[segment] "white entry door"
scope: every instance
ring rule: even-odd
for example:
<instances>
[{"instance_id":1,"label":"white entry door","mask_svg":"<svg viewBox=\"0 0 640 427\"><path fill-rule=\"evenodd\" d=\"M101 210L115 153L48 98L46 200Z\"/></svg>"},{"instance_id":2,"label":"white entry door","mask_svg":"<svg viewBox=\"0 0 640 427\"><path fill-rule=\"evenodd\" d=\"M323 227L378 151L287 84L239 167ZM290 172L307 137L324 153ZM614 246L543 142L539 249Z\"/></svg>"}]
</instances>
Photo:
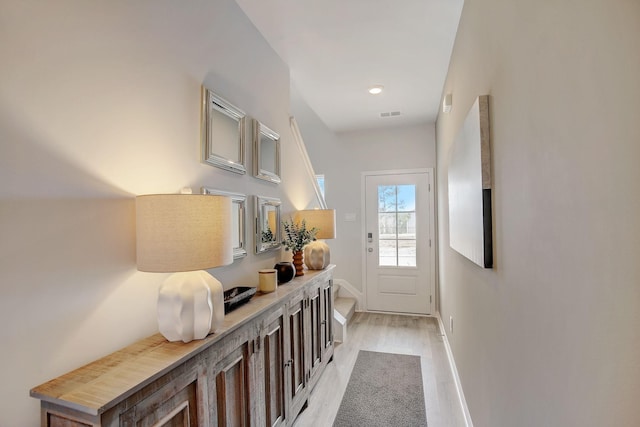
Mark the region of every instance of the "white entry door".
<instances>
[{"instance_id":1,"label":"white entry door","mask_svg":"<svg viewBox=\"0 0 640 427\"><path fill-rule=\"evenodd\" d=\"M432 237L434 230L434 199L431 191L433 176L432 169L418 172L374 173L364 173L365 235L366 304L368 310L423 314L432 314L434 310L433 303L434 281L434 258Z\"/></svg>"}]
</instances>

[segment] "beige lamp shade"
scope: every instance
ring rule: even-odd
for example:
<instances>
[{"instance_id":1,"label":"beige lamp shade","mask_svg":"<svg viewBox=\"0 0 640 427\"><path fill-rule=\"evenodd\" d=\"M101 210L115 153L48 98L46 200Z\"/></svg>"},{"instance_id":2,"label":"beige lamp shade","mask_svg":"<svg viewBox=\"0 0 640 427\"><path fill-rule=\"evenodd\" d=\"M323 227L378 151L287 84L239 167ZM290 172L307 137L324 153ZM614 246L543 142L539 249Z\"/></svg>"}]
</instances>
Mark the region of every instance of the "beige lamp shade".
<instances>
[{"instance_id":1,"label":"beige lamp shade","mask_svg":"<svg viewBox=\"0 0 640 427\"><path fill-rule=\"evenodd\" d=\"M315 237L317 240L305 245L304 250L304 262L307 267L312 270L320 270L326 268L330 262L330 248L322 239L332 239L336 237L335 214L335 209L318 209L316 210L305 210L297 211L295 215L295 222L305 221L307 228L316 228L318 231Z\"/></svg>"},{"instance_id":2,"label":"beige lamp shade","mask_svg":"<svg viewBox=\"0 0 640 427\"><path fill-rule=\"evenodd\" d=\"M207 269L233 263L231 215L232 210L231 199L227 196L179 194L140 195L136 199L137 267L139 271L151 272L182 272Z\"/></svg>"},{"instance_id":3,"label":"beige lamp shade","mask_svg":"<svg viewBox=\"0 0 640 427\"><path fill-rule=\"evenodd\" d=\"M295 222L301 222L304 218L307 228L315 228L319 230L315 237L318 239L334 239L336 236L336 232L335 209L319 209L315 210L303 210L295 212Z\"/></svg>"}]
</instances>

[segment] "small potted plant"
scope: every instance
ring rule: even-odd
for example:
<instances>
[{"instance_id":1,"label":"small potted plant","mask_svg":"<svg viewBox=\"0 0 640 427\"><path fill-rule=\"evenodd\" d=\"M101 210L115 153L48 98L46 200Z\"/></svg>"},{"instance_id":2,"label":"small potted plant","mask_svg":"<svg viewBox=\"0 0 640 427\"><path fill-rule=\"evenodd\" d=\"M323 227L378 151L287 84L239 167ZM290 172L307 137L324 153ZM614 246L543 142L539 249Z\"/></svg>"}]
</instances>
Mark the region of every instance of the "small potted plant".
<instances>
[{"instance_id":1,"label":"small potted plant","mask_svg":"<svg viewBox=\"0 0 640 427\"><path fill-rule=\"evenodd\" d=\"M282 245L285 247L285 250L291 250L293 254L293 261L296 271L295 277L304 275L303 268L303 250L304 246L317 239L315 237L318 231L316 228L307 228L305 219L298 223L294 222L290 217L289 220L282 221L283 237Z\"/></svg>"}]
</instances>

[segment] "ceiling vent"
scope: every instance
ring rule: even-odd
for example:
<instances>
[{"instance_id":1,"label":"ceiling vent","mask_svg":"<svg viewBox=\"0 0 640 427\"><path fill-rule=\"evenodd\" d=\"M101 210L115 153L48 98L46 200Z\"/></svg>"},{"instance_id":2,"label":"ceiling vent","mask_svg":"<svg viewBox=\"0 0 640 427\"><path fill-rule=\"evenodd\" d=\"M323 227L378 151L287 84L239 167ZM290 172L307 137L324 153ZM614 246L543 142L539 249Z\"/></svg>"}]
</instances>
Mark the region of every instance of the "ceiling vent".
<instances>
[{"instance_id":1,"label":"ceiling vent","mask_svg":"<svg viewBox=\"0 0 640 427\"><path fill-rule=\"evenodd\" d=\"M386 112L380 113L380 117L390 117L402 115L401 114L399 111L393 111L391 112Z\"/></svg>"}]
</instances>

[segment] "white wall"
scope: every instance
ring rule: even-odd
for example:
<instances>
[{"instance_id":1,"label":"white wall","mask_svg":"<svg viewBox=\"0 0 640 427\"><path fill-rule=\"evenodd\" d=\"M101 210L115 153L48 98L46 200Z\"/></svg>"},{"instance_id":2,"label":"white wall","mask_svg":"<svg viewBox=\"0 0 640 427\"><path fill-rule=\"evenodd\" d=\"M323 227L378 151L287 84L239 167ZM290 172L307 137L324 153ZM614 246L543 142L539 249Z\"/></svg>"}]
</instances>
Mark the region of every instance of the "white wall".
<instances>
[{"instance_id":1,"label":"white wall","mask_svg":"<svg viewBox=\"0 0 640 427\"><path fill-rule=\"evenodd\" d=\"M637 123L640 112L639 2L594 0L588 2L469 0L465 3L444 92L453 94L453 112L439 115L437 126L441 311L445 324L454 316L454 332L448 333L474 426L640 426L640 309L640 193L639 188L640 128ZM476 95L491 94L494 200L495 268L481 269L448 247L447 166L453 139Z\"/></svg>"},{"instance_id":2,"label":"white wall","mask_svg":"<svg viewBox=\"0 0 640 427\"><path fill-rule=\"evenodd\" d=\"M291 92L291 109L297 121L316 174L325 174L326 199L328 207L336 209L337 231L337 239L327 241L331 249L331 262L336 264L335 277L346 280L362 292L362 243L361 180L362 172L371 171L425 168L434 168L436 163L435 146L435 126L427 124L334 134L309 107L293 86ZM355 214L356 221L345 221L345 214Z\"/></svg>"},{"instance_id":3,"label":"white wall","mask_svg":"<svg viewBox=\"0 0 640 427\"><path fill-rule=\"evenodd\" d=\"M0 91L0 322L1 362L0 367L0 427L39 425L39 401L28 397L30 388L156 332L155 305L158 286L167 275L137 272L135 262L135 228L134 195L177 192L182 186L207 186L246 194L281 197L285 212L313 203L313 189L305 173L289 127L289 73L286 66L261 37L233 0L172 1L94 2L75 0L48 2L17 0L1 2L0 11L0 55L2 59ZM280 186L217 169L200 162L200 87L202 82L282 135L283 182ZM247 258L211 271L228 288L241 284L256 285L256 269L272 266L281 254L252 255L251 208L247 239L251 251ZM252 171L250 139L248 169Z\"/></svg>"}]
</instances>

